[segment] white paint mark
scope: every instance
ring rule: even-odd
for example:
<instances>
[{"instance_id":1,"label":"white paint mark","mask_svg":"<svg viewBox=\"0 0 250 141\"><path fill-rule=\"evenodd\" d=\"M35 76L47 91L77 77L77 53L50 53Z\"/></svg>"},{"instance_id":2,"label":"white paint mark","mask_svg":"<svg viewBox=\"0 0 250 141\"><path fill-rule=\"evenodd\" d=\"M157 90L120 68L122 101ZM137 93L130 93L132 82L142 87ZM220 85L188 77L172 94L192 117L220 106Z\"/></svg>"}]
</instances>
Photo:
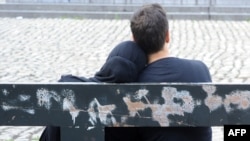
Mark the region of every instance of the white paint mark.
<instances>
[{"instance_id":1,"label":"white paint mark","mask_svg":"<svg viewBox=\"0 0 250 141\"><path fill-rule=\"evenodd\" d=\"M200 100L196 100L195 103L195 105L200 106L198 105L202 105L202 101Z\"/></svg>"},{"instance_id":2,"label":"white paint mark","mask_svg":"<svg viewBox=\"0 0 250 141\"><path fill-rule=\"evenodd\" d=\"M188 91L179 91L181 92L176 92L178 93L174 95L174 97L183 101L183 104L180 104L180 106L183 110L183 111L188 113L192 113L194 108L195 107L194 102L192 97Z\"/></svg>"},{"instance_id":3,"label":"white paint mark","mask_svg":"<svg viewBox=\"0 0 250 141\"><path fill-rule=\"evenodd\" d=\"M89 121L94 125L96 124L97 120L97 118L99 118L102 124L103 123L105 125L116 124L116 121L112 114L112 111L117 107L113 104L109 105L101 105L97 99L95 97L94 100L90 103L88 111L90 117ZM97 110L95 113L95 107L96 109L97 107L96 111Z\"/></svg>"},{"instance_id":4,"label":"white paint mark","mask_svg":"<svg viewBox=\"0 0 250 141\"><path fill-rule=\"evenodd\" d=\"M40 89L38 89L36 93L36 94L38 101L38 105L42 107L43 105L48 111L51 107L51 98L53 98L56 102L60 102L61 97L54 91L50 91L46 89L42 88Z\"/></svg>"},{"instance_id":5,"label":"white paint mark","mask_svg":"<svg viewBox=\"0 0 250 141\"><path fill-rule=\"evenodd\" d=\"M250 108L250 91L242 91L238 90L230 93L230 94L225 95L225 99L222 98L222 97L215 94L216 90L216 87L212 85L204 85L202 87L205 92L207 92L207 97L205 100L205 104L210 110L210 112L215 110L222 106L224 106L226 110L226 112L232 112L232 111L237 109L240 110L245 110L249 108Z\"/></svg>"},{"instance_id":6,"label":"white paint mark","mask_svg":"<svg viewBox=\"0 0 250 141\"><path fill-rule=\"evenodd\" d=\"M75 95L74 91L73 91L69 89L65 89L62 91L62 95L67 98L70 102L75 103Z\"/></svg>"},{"instance_id":7,"label":"white paint mark","mask_svg":"<svg viewBox=\"0 0 250 141\"><path fill-rule=\"evenodd\" d=\"M75 121L79 114L79 112L82 110L77 109L77 107L75 105L75 95L74 91L73 91L69 89L65 89L62 91L62 95L66 98L63 99L63 110L65 111L69 111L70 114L72 118L73 122L74 125L75 123Z\"/></svg>"},{"instance_id":8,"label":"white paint mark","mask_svg":"<svg viewBox=\"0 0 250 141\"><path fill-rule=\"evenodd\" d=\"M165 103L161 105L159 104L154 104L150 105L150 106L152 110L152 118L157 121L158 121L161 126L169 126L170 120L169 122L168 115L179 115L184 116L184 112L188 112L189 113L193 112L194 107L195 105L193 100L189 92L187 91L177 91L177 89L172 87L163 87L162 94L162 96L165 101ZM174 99L177 99L181 101L181 103L178 103L174 102Z\"/></svg>"},{"instance_id":9,"label":"white paint mark","mask_svg":"<svg viewBox=\"0 0 250 141\"><path fill-rule=\"evenodd\" d=\"M222 97L219 96L215 94L216 90L217 90L216 86L210 85L203 85L202 88L207 94L207 98L204 101L206 106L209 108L210 112L211 112L217 109L223 105L223 101Z\"/></svg>"},{"instance_id":10,"label":"white paint mark","mask_svg":"<svg viewBox=\"0 0 250 141\"><path fill-rule=\"evenodd\" d=\"M73 122L73 124L75 124L75 120L76 118L79 114L80 110L76 109L74 105L74 103L73 103L66 98L64 98L63 103L63 110L65 111L69 111L70 115L71 115Z\"/></svg>"},{"instance_id":11,"label":"white paint mark","mask_svg":"<svg viewBox=\"0 0 250 141\"><path fill-rule=\"evenodd\" d=\"M87 128L87 131L91 130L95 128L95 126L91 126Z\"/></svg>"},{"instance_id":12,"label":"white paint mark","mask_svg":"<svg viewBox=\"0 0 250 141\"><path fill-rule=\"evenodd\" d=\"M79 114L79 110L75 110L77 111L70 111L71 117L72 115L73 124L75 124L75 120L76 118Z\"/></svg>"},{"instance_id":13,"label":"white paint mark","mask_svg":"<svg viewBox=\"0 0 250 141\"><path fill-rule=\"evenodd\" d=\"M12 109L17 109L17 107L15 106L11 106L4 102L3 101L2 105L1 105L3 110L5 111L14 110Z\"/></svg>"},{"instance_id":14,"label":"white paint mark","mask_svg":"<svg viewBox=\"0 0 250 141\"><path fill-rule=\"evenodd\" d=\"M158 121L161 126L168 126L170 121L169 122L168 116L172 111L169 107L168 105L163 105L155 104L151 104L153 105L148 105L152 110L152 118L156 121Z\"/></svg>"},{"instance_id":15,"label":"white paint mark","mask_svg":"<svg viewBox=\"0 0 250 141\"><path fill-rule=\"evenodd\" d=\"M188 91L177 91L177 89L172 87L163 87L162 93L162 97L165 101L165 103L163 104L158 104L154 102L154 104L150 104L147 100L146 104L141 101L132 102L130 98L128 97L123 97L123 100L126 104L130 113L130 116L134 116L137 114L139 110L144 110L149 107L152 111L152 118L160 123L161 126L168 126L170 122L168 118L168 115L180 115L184 116L184 112L191 113L192 113L195 106L195 103L192 97ZM140 99L148 94L148 90L144 89L141 91L139 90L137 94L137 99ZM177 99L182 102L178 103L174 102L174 99Z\"/></svg>"},{"instance_id":16,"label":"white paint mark","mask_svg":"<svg viewBox=\"0 0 250 141\"><path fill-rule=\"evenodd\" d=\"M236 91L231 93L225 96L227 97L224 100L224 106L227 112L231 112L236 109L236 108L240 110L245 110L249 108L250 108L250 91ZM234 106L232 109L231 104L235 105L237 107L235 108Z\"/></svg>"},{"instance_id":17,"label":"white paint mark","mask_svg":"<svg viewBox=\"0 0 250 141\"><path fill-rule=\"evenodd\" d=\"M111 111L115 109L115 105L114 104L110 105L106 105L102 106L98 101L96 98L94 100L96 101L98 110L99 111L98 113L98 117L99 117L101 122L106 125L109 125L109 122L106 122L110 119L107 118L108 114L112 115L112 112Z\"/></svg>"},{"instance_id":18,"label":"white paint mark","mask_svg":"<svg viewBox=\"0 0 250 141\"><path fill-rule=\"evenodd\" d=\"M9 93L7 89L2 89L2 92L4 96L7 96Z\"/></svg>"},{"instance_id":19,"label":"white paint mark","mask_svg":"<svg viewBox=\"0 0 250 141\"><path fill-rule=\"evenodd\" d=\"M207 92L208 95L211 95L215 93L216 91L216 87L213 85L202 85L202 89L206 92Z\"/></svg>"},{"instance_id":20,"label":"white paint mark","mask_svg":"<svg viewBox=\"0 0 250 141\"><path fill-rule=\"evenodd\" d=\"M145 98L145 99L149 105L150 103L147 97L146 97L148 93L148 90L144 89L139 89L136 93L136 95L134 97L135 99L140 100L143 98Z\"/></svg>"},{"instance_id":21,"label":"white paint mark","mask_svg":"<svg viewBox=\"0 0 250 141\"><path fill-rule=\"evenodd\" d=\"M97 123L97 115L95 111L95 106L97 106L96 103L96 101L94 100L90 102L88 112L89 116L90 116L89 120L93 126L94 125Z\"/></svg>"},{"instance_id":22,"label":"white paint mark","mask_svg":"<svg viewBox=\"0 0 250 141\"><path fill-rule=\"evenodd\" d=\"M126 122L128 118L127 116L121 116L121 124L127 123Z\"/></svg>"},{"instance_id":23,"label":"white paint mark","mask_svg":"<svg viewBox=\"0 0 250 141\"><path fill-rule=\"evenodd\" d=\"M32 97L29 95L22 94L18 96L18 99L23 102L23 101L27 101Z\"/></svg>"},{"instance_id":24,"label":"white paint mark","mask_svg":"<svg viewBox=\"0 0 250 141\"><path fill-rule=\"evenodd\" d=\"M35 114L35 110L33 109L27 108L29 109L26 108L15 106L8 105L7 103L3 102L2 105L1 104L3 110L5 111L14 110L18 110L16 109L21 110L27 113L31 114Z\"/></svg>"},{"instance_id":25,"label":"white paint mark","mask_svg":"<svg viewBox=\"0 0 250 141\"><path fill-rule=\"evenodd\" d=\"M188 91L177 91L177 89L173 87L163 87L162 94L163 99L164 97L165 103L165 104L169 105L174 108L175 113L174 114L184 115L184 112L192 113L195 106L194 101L192 97ZM182 104L178 103L175 103L174 100L175 98L180 99L182 102Z\"/></svg>"},{"instance_id":26,"label":"white paint mark","mask_svg":"<svg viewBox=\"0 0 250 141\"><path fill-rule=\"evenodd\" d=\"M116 91L118 96L120 94L120 90L118 89Z\"/></svg>"},{"instance_id":27,"label":"white paint mark","mask_svg":"<svg viewBox=\"0 0 250 141\"><path fill-rule=\"evenodd\" d=\"M27 110L23 109L23 111L28 113L31 114L35 114L35 110L33 109L25 109Z\"/></svg>"},{"instance_id":28,"label":"white paint mark","mask_svg":"<svg viewBox=\"0 0 250 141\"><path fill-rule=\"evenodd\" d=\"M127 106L129 111L129 115L133 117L137 114L139 115L138 111L141 110L145 110L143 109L147 108L147 104L146 106L143 102L140 101L134 102L133 103L129 97L123 97L123 101L125 102Z\"/></svg>"},{"instance_id":29,"label":"white paint mark","mask_svg":"<svg viewBox=\"0 0 250 141\"><path fill-rule=\"evenodd\" d=\"M205 100L205 105L210 109L210 113L211 112L217 109L223 105L223 102L222 97L215 95L208 95L208 96Z\"/></svg>"}]
</instances>

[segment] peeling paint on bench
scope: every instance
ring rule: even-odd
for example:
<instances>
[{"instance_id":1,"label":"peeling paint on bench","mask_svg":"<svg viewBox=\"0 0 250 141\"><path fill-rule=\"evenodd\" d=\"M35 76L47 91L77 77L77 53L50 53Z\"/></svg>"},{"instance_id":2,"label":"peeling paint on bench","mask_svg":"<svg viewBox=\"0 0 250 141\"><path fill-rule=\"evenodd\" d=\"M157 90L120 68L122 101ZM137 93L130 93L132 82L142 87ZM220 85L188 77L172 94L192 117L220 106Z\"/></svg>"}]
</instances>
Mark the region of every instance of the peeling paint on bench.
<instances>
[{"instance_id":1,"label":"peeling paint on bench","mask_svg":"<svg viewBox=\"0 0 250 141\"><path fill-rule=\"evenodd\" d=\"M246 84L83 84L61 83L53 83L51 84L0 84L0 125L55 125L63 127L77 127L89 131L96 128L108 126L128 126L130 127L139 126L221 126L225 124L250 124L250 85Z\"/></svg>"}]
</instances>

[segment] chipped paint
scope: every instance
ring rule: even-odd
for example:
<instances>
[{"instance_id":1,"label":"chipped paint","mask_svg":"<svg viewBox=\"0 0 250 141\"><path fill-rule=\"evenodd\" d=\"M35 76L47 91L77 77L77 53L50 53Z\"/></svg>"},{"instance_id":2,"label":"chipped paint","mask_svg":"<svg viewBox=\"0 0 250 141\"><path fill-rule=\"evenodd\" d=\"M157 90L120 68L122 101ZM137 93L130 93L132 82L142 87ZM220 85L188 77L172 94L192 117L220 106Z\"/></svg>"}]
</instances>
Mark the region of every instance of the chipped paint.
<instances>
[{"instance_id":1,"label":"chipped paint","mask_svg":"<svg viewBox=\"0 0 250 141\"><path fill-rule=\"evenodd\" d=\"M70 102L75 103L75 94L73 90L67 89L63 89L62 92L62 96L63 96L69 100Z\"/></svg>"},{"instance_id":2,"label":"chipped paint","mask_svg":"<svg viewBox=\"0 0 250 141\"><path fill-rule=\"evenodd\" d=\"M204 103L205 101L205 105L209 108L210 112L211 112L217 109L223 105L223 101L222 97L219 96L215 94L216 90L217 90L215 86L211 85L203 85L202 88L207 94L207 98L205 98Z\"/></svg>"},{"instance_id":3,"label":"chipped paint","mask_svg":"<svg viewBox=\"0 0 250 141\"><path fill-rule=\"evenodd\" d=\"M158 104L158 107L155 103L154 108L150 108L152 109L152 113L153 119L159 122L161 126L169 126L170 121L169 120L167 117L169 116L167 115L179 115L184 116L184 112L191 113L192 113L195 106L194 102L192 98L192 97L188 91L177 91L177 89L173 87L163 87L162 94L163 99L164 97L165 103L161 105ZM175 103L174 100L176 98L182 101L182 104L178 103Z\"/></svg>"},{"instance_id":4,"label":"chipped paint","mask_svg":"<svg viewBox=\"0 0 250 141\"><path fill-rule=\"evenodd\" d=\"M60 96L54 91L50 91L46 89L42 88L40 89L38 89L36 93L36 95L38 100L38 104L41 108L42 107L44 106L48 111L51 107L51 99L53 98L55 101L60 102Z\"/></svg>"},{"instance_id":5,"label":"chipped paint","mask_svg":"<svg viewBox=\"0 0 250 141\"><path fill-rule=\"evenodd\" d=\"M137 99L138 100L142 100L140 99L145 98L145 99L149 105L150 103L147 97L146 97L148 93L148 90L144 89L139 89L136 93L133 98Z\"/></svg>"},{"instance_id":6,"label":"chipped paint","mask_svg":"<svg viewBox=\"0 0 250 141\"><path fill-rule=\"evenodd\" d=\"M35 110L30 108L25 108L16 106L12 106L4 102L3 102L1 106L4 111L15 110L17 110L18 109L30 114L35 114Z\"/></svg>"},{"instance_id":7,"label":"chipped paint","mask_svg":"<svg viewBox=\"0 0 250 141\"><path fill-rule=\"evenodd\" d=\"M222 97L215 95L208 95L208 96L205 100L205 105L208 106L208 107L210 111L211 112L217 109L223 105L223 101Z\"/></svg>"},{"instance_id":8,"label":"chipped paint","mask_svg":"<svg viewBox=\"0 0 250 141\"><path fill-rule=\"evenodd\" d=\"M15 106L11 106L4 102L3 102L1 106L4 111L10 111L8 110L19 109Z\"/></svg>"},{"instance_id":9,"label":"chipped paint","mask_svg":"<svg viewBox=\"0 0 250 141\"><path fill-rule=\"evenodd\" d=\"M97 118L99 118L102 124L107 125L116 124L116 121L112 114L112 111L117 107L113 104L109 105L101 105L97 99L95 97L94 100L91 102L90 103L88 111L90 117L89 120L94 126L97 122Z\"/></svg>"},{"instance_id":10,"label":"chipped paint","mask_svg":"<svg viewBox=\"0 0 250 141\"><path fill-rule=\"evenodd\" d=\"M75 124L75 120L76 118L79 114L80 110L76 108L75 103L75 95L74 91L68 89L64 89L62 92L62 96L66 97L63 100L63 110L65 111L69 111L70 114L72 118L73 122L73 124Z\"/></svg>"},{"instance_id":11,"label":"chipped paint","mask_svg":"<svg viewBox=\"0 0 250 141\"><path fill-rule=\"evenodd\" d=\"M158 121L161 126L168 126L170 122L167 116L171 113L173 113L174 112L172 108L171 108L167 105L151 104L153 105L149 105L149 106L152 110L152 118L156 121Z\"/></svg>"},{"instance_id":12,"label":"chipped paint","mask_svg":"<svg viewBox=\"0 0 250 141\"><path fill-rule=\"evenodd\" d=\"M9 93L7 89L2 89L2 94L5 96L9 95Z\"/></svg>"},{"instance_id":13,"label":"chipped paint","mask_svg":"<svg viewBox=\"0 0 250 141\"><path fill-rule=\"evenodd\" d=\"M73 124L75 124L75 120L76 118L79 114L80 110L76 109L74 105L74 103L73 103L69 100L66 98L64 98L63 103L63 110L65 111L69 111L70 114L72 118L73 122Z\"/></svg>"},{"instance_id":14,"label":"chipped paint","mask_svg":"<svg viewBox=\"0 0 250 141\"><path fill-rule=\"evenodd\" d=\"M188 91L177 91L177 89L173 87L163 87L162 94L163 99L164 97L165 103L165 104L170 106L170 108L175 108L171 110L174 111L176 111L172 114L184 115L184 112L190 113L193 112L194 106L195 108L195 103L192 97ZM182 101L182 103L178 103L174 102L174 99L177 99Z\"/></svg>"},{"instance_id":15,"label":"chipped paint","mask_svg":"<svg viewBox=\"0 0 250 141\"><path fill-rule=\"evenodd\" d=\"M146 107L146 105L142 102L141 101L137 102L133 102L127 97L123 97L123 101L125 102L127 106L129 111L129 115L133 117L137 114L140 116L138 112L140 110L144 110Z\"/></svg>"},{"instance_id":16,"label":"chipped paint","mask_svg":"<svg viewBox=\"0 0 250 141\"><path fill-rule=\"evenodd\" d=\"M132 102L130 98L128 97L123 97L123 101L125 102L128 107L129 112L132 117L136 116L137 113L140 117L138 111L142 111L146 109L146 108L150 108L152 111L152 118L160 123L160 125L164 126L168 126L170 122L168 118L168 115L180 115L184 116L184 112L191 113L192 113L195 106L195 104L192 98L192 97L188 91L177 91L177 89L172 87L163 87L162 93L162 97L163 97L165 101L164 104L160 104L154 103L156 104L150 104L148 101L146 104L141 101L142 98L145 98L148 93L148 90L144 89L136 91L137 98L138 101L140 98L140 101ZM175 98L182 101L182 104L178 103L175 103L174 100Z\"/></svg>"},{"instance_id":17,"label":"chipped paint","mask_svg":"<svg viewBox=\"0 0 250 141\"><path fill-rule=\"evenodd\" d=\"M18 96L18 99L23 102L26 101L27 101L32 97L30 95L22 94Z\"/></svg>"},{"instance_id":18,"label":"chipped paint","mask_svg":"<svg viewBox=\"0 0 250 141\"><path fill-rule=\"evenodd\" d=\"M215 93L217 89L214 85L202 85L202 89L209 95L211 95Z\"/></svg>"},{"instance_id":19,"label":"chipped paint","mask_svg":"<svg viewBox=\"0 0 250 141\"><path fill-rule=\"evenodd\" d=\"M207 93L207 98L203 101L205 101L205 105L210 109L210 112L214 111L220 107L223 106L225 107L226 111L227 112L229 113L236 109L241 110L245 110L249 108L250 108L250 91L243 91L237 90L228 94L226 94L224 99L220 96L216 95L215 93L217 89L216 86L210 85L203 85L202 87L205 92ZM232 105L236 105L236 107L232 107Z\"/></svg>"},{"instance_id":20,"label":"chipped paint","mask_svg":"<svg viewBox=\"0 0 250 141\"><path fill-rule=\"evenodd\" d=\"M35 110L33 109L21 109L25 112L33 115L35 114Z\"/></svg>"},{"instance_id":21,"label":"chipped paint","mask_svg":"<svg viewBox=\"0 0 250 141\"><path fill-rule=\"evenodd\" d=\"M232 108L231 104L236 105L236 108L240 110L245 110L249 108L250 108L250 91L236 91L231 93L227 95L226 96L226 97L224 101L224 106L227 112L231 112L236 109L234 108Z\"/></svg>"},{"instance_id":22,"label":"chipped paint","mask_svg":"<svg viewBox=\"0 0 250 141\"><path fill-rule=\"evenodd\" d=\"M126 104L128 112L126 114L118 115L113 111L120 105L115 101L108 104L101 104L107 102L105 98L102 97L102 95L94 97L90 103L85 103L84 110L76 104L76 95L72 89L59 89L60 92L43 88L36 88L34 92L37 95L31 94L27 94L23 90L21 94L16 94L10 95L11 89L1 88L1 106L2 111L19 110L32 115L36 114L36 110L45 109L49 110L51 114L55 110L68 111L75 126L77 118L81 112L88 112L88 122L92 124L89 129L95 128L98 123L107 126L135 126L133 125L128 125L127 121L134 117L145 118L158 122L162 126L169 126L173 122L181 124L186 124L185 121L171 121L168 116L172 115L185 116L185 113L192 113L196 107L203 105L207 106L211 112L218 110L223 110L230 114L235 110L242 111L249 110L250 106L250 91L246 90L235 90L231 92L224 93L219 95L217 91L217 85L199 85L202 89L206 96L199 99L197 96L195 100L193 98L195 94L199 94L200 89L192 94L189 90L193 88L185 90L176 89L180 87L164 86L163 85L162 90L159 94L154 94L160 96L150 99L154 93L150 93L150 89L139 89L133 93L121 93L125 91L121 89L114 89L115 96L117 96L123 100L123 104ZM61 109L52 109L52 103L61 106ZM36 102L32 103L34 98L38 98ZM153 112L150 114L144 114L143 112ZM115 118L116 116L119 120ZM146 115L148 116L141 116Z\"/></svg>"}]
</instances>

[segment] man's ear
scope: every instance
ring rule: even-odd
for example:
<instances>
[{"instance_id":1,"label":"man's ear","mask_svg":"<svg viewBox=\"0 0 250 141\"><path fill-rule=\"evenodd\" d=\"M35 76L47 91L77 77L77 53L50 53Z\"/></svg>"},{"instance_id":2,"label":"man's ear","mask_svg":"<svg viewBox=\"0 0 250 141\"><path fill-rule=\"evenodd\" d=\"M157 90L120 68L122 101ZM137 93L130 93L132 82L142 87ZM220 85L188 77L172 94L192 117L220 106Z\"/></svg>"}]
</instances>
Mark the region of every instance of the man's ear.
<instances>
[{"instance_id":1,"label":"man's ear","mask_svg":"<svg viewBox=\"0 0 250 141\"><path fill-rule=\"evenodd\" d=\"M166 34L166 41L165 39L166 43L169 43L170 39L169 31L167 31Z\"/></svg>"}]
</instances>

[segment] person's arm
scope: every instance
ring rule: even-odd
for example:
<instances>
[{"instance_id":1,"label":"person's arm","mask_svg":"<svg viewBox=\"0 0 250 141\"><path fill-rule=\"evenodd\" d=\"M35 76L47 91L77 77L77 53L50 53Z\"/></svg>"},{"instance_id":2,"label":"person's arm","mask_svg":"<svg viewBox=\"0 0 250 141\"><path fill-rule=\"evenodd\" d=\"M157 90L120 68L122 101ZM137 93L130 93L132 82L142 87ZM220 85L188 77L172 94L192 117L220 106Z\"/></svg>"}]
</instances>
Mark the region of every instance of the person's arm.
<instances>
[{"instance_id":1,"label":"person's arm","mask_svg":"<svg viewBox=\"0 0 250 141\"><path fill-rule=\"evenodd\" d=\"M70 74L66 75L62 75L60 79L59 78L58 82L94 82L92 81L91 80L84 77L75 76Z\"/></svg>"}]
</instances>

